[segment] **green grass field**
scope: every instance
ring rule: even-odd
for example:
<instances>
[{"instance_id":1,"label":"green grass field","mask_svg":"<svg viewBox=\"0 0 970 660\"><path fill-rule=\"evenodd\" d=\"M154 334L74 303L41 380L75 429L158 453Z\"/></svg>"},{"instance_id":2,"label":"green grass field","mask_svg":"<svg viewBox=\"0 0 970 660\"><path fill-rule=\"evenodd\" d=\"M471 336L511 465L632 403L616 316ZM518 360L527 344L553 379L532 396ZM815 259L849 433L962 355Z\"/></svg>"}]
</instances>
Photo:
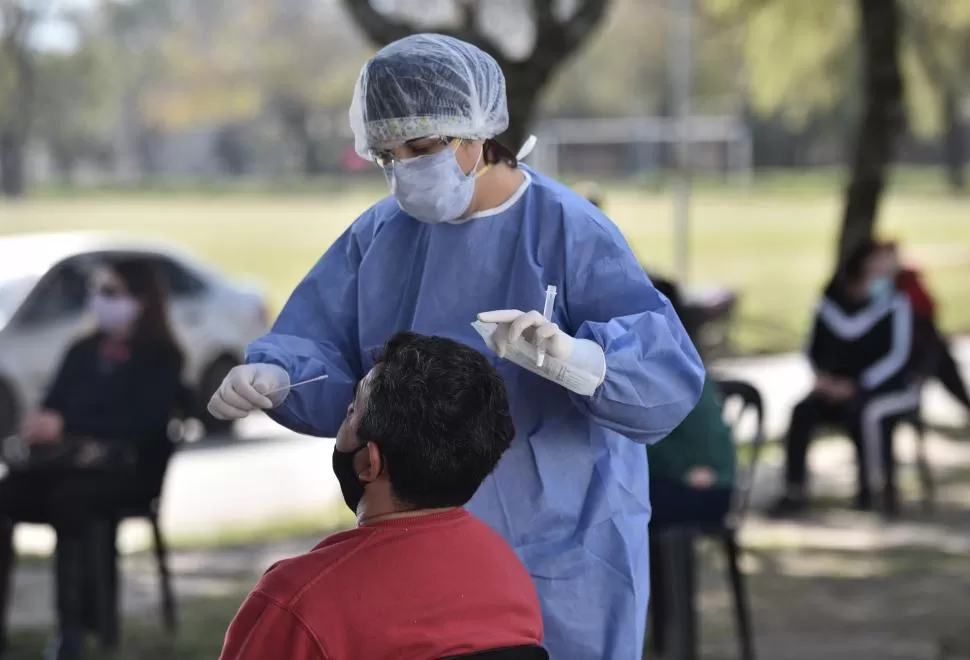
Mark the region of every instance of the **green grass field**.
<instances>
[{"instance_id":1,"label":"green grass field","mask_svg":"<svg viewBox=\"0 0 970 660\"><path fill-rule=\"evenodd\" d=\"M163 192L127 194L44 195L16 205L0 205L0 233L78 230L115 230L172 240L184 245L232 274L258 278L267 284L273 306L278 310L292 288L336 237L362 211L382 193L378 187L339 187L329 184L313 195L304 188L287 194L263 194L258 191L185 195ZM841 207L838 187L816 183L810 186L759 185L748 191L712 186L703 187L695 194L691 230L691 282L727 284L743 295L736 338L745 352L789 349L800 345L815 297L831 269L836 229ZM925 267L930 285L941 304L943 326L949 331L970 331L970 308L962 303L970 298L970 199L951 198L930 188L906 186L906 192L891 193L884 208L879 230L904 241L906 253ZM626 186L610 188L606 208L646 263L662 272L670 272L673 259L673 208L670 196L661 191Z\"/></svg>"}]
</instances>

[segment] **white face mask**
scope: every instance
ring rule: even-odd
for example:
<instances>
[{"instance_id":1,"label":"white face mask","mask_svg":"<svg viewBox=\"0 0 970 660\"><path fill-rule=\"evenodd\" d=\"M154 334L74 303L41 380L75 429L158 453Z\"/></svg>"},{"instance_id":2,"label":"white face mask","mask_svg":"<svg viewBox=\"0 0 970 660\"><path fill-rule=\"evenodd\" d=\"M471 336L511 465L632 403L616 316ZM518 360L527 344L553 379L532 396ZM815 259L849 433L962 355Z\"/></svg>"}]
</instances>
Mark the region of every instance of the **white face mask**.
<instances>
[{"instance_id":1,"label":"white face mask","mask_svg":"<svg viewBox=\"0 0 970 660\"><path fill-rule=\"evenodd\" d=\"M437 153L396 162L390 174L392 193L402 209L417 220L431 224L456 221L464 215L471 204L475 189L478 161L470 174L463 172L457 158L455 150L450 147Z\"/></svg>"},{"instance_id":2,"label":"white face mask","mask_svg":"<svg viewBox=\"0 0 970 660\"><path fill-rule=\"evenodd\" d=\"M108 297L97 293L92 295L89 301L89 306L99 329L106 332L116 332L126 328L134 322L140 310L140 306L136 299L129 296L116 296Z\"/></svg>"}]
</instances>

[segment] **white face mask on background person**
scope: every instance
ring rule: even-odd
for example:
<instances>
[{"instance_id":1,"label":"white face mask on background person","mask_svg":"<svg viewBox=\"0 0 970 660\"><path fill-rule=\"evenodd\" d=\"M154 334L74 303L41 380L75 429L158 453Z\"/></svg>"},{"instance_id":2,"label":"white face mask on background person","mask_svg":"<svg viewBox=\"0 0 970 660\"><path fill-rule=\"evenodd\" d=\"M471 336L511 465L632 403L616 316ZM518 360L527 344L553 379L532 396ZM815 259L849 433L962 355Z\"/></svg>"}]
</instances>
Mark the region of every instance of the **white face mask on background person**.
<instances>
[{"instance_id":1,"label":"white face mask on background person","mask_svg":"<svg viewBox=\"0 0 970 660\"><path fill-rule=\"evenodd\" d=\"M106 332L116 332L126 328L132 324L138 316L140 309L138 301L129 296L106 296L95 292L89 299L89 307L99 329Z\"/></svg>"},{"instance_id":2,"label":"white face mask on background person","mask_svg":"<svg viewBox=\"0 0 970 660\"><path fill-rule=\"evenodd\" d=\"M431 224L456 221L466 213L472 202L477 177L487 170L477 171L484 150L470 173L466 174L459 164L455 149L449 147L437 153L401 160L394 163L390 173L391 192L402 209L417 220Z\"/></svg>"},{"instance_id":3,"label":"white face mask on background person","mask_svg":"<svg viewBox=\"0 0 970 660\"><path fill-rule=\"evenodd\" d=\"M893 280L888 276L879 276L870 281L867 288L871 299L875 301L883 301L891 298L894 292L894 287Z\"/></svg>"}]
</instances>

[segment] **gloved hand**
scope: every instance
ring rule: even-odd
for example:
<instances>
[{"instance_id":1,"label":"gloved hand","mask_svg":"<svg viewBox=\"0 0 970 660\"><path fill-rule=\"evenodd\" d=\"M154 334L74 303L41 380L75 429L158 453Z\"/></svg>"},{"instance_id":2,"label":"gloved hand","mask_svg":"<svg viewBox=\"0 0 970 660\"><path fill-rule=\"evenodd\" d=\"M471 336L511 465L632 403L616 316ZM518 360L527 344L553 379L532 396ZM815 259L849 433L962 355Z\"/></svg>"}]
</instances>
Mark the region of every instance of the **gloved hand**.
<instances>
[{"instance_id":1,"label":"gloved hand","mask_svg":"<svg viewBox=\"0 0 970 660\"><path fill-rule=\"evenodd\" d=\"M288 373L277 365L256 363L238 366L231 370L208 404L208 412L220 420L234 420L243 418L256 409L271 409L281 404L285 399L289 391L290 379Z\"/></svg>"},{"instance_id":2,"label":"gloved hand","mask_svg":"<svg viewBox=\"0 0 970 660\"><path fill-rule=\"evenodd\" d=\"M519 310L497 310L479 313L476 318L483 323L496 323L497 327L492 339L494 345L493 350L504 359L508 345L523 336L537 348L544 348L547 355L562 360L567 360L573 352L575 339L565 333L553 322L547 319L538 311L523 312Z\"/></svg>"}]
</instances>

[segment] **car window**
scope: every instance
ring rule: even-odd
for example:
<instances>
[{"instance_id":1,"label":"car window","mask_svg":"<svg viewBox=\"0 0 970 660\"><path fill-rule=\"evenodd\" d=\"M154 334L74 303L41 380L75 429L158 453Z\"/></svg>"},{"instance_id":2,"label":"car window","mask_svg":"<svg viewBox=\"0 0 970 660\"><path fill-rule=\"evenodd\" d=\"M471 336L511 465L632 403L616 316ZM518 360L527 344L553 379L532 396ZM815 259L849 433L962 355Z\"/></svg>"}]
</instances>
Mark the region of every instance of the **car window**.
<instances>
[{"instance_id":1,"label":"car window","mask_svg":"<svg viewBox=\"0 0 970 660\"><path fill-rule=\"evenodd\" d=\"M198 295L205 291L205 284L197 275L173 260L165 257L158 257L156 262L171 295L178 297L184 297Z\"/></svg>"},{"instance_id":2,"label":"car window","mask_svg":"<svg viewBox=\"0 0 970 660\"><path fill-rule=\"evenodd\" d=\"M168 257L156 255L142 255L134 256L126 253L122 258L143 260L153 265L162 279L168 293L174 297L188 297L198 295L205 291L206 285L197 275L190 271L183 265ZM109 263L113 260L109 258Z\"/></svg>"},{"instance_id":3,"label":"car window","mask_svg":"<svg viewBox=\"0 0 970 660\"><path fill-rule=\"evenodd\" d=\"M23 301L29 294L35 285L38 278L35 276L24 276L0 282L0 328L7 323L17 310Z\"/></svg>"},{"instance_id":4,"label":"car window","mask_svg":"<svg viewBox=\"0 0 970 660\"><path fill-rule=\"evenodd\" d=\"M42 280L24 310L24 321L31 323L41 323L55 321L84 313L87 297L87 274L80 264L75 262L68 262L55 267L47 277Z\"/></svg>"}]
</instances>

